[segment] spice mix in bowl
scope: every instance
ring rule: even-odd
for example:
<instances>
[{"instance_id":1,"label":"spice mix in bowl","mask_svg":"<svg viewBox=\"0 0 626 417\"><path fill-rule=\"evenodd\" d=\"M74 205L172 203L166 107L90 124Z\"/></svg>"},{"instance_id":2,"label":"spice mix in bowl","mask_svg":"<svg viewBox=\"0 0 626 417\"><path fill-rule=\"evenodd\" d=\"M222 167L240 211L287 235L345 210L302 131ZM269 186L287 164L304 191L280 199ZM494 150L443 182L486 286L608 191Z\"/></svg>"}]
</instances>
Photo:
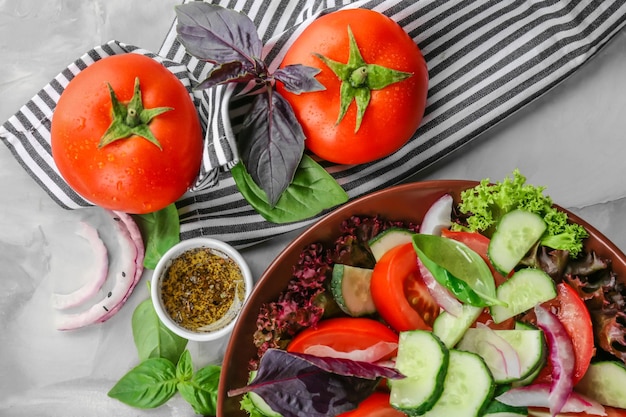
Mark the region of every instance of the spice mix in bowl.
<instances>
[{"instance_id":1,"label":"spice mix in bowl","mask_svg":"<svg viewBox=\"0 0 626 417\"><path fill-rule=\"evenodd\" d=\"M210 238L195 238L180 242L165 253L155 268L152 280L151 295L156 312L163 323L175 333L190 340L201 341L216 340L230 333L244 302L251 293L253 285L252 275L244 259L236 250L226 243Z\"/></svg>"}]
</instances>

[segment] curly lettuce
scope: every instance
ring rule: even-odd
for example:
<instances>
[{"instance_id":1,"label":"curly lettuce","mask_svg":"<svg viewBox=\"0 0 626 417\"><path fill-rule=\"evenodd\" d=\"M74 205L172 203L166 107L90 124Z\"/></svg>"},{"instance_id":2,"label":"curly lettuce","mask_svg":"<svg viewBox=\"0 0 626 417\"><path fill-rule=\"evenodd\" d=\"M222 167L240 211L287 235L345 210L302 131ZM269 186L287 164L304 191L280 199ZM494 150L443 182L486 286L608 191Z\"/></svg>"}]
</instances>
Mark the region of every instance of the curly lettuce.
<instances>
[{"instance_id":1,"label":"curly lettuce","mask_svg":"<svg viewBox=\"0 0 626 417\"><path fill-rule=\"evenodd\" d=\"M567 214L554 206L550 197L544 194L545 187L535 186L526 184L526 179L517 168L511 177L507 177L501 182L491 183L489 179L484 179L476 186L461 193L461 200L458 206L458 210L462 215L460 221L451 227L456 230L463 230L479 232L490 237L502 216L512 210L520 209L539 214L547 224L547 228L540 241L541 245L554 249L567 251L572 257L576 257L582 252L584 239L588 237L588 232L580 225L569 222Z\"/></svg>"}]
</instances>

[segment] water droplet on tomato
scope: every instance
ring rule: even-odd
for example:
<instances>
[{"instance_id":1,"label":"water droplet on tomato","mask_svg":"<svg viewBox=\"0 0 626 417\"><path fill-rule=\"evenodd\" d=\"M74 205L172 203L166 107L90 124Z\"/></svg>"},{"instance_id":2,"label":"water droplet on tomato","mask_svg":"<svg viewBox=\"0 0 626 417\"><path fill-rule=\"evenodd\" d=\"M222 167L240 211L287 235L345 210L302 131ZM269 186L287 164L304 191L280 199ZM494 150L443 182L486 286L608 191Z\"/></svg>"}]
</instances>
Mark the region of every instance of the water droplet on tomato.
<instances>
[{"instance_id":1,"label":"water droplet on tomato","mask_svg":"<svg viewBox=\"0 0 626 417\"><path fill-rule=\"evenodd\" d=\"M85 127L85 123L86 121L84 117L78 117L76 118L75 119L75 128L77 129L81 129Z\"/></svg>"}]
</instances>

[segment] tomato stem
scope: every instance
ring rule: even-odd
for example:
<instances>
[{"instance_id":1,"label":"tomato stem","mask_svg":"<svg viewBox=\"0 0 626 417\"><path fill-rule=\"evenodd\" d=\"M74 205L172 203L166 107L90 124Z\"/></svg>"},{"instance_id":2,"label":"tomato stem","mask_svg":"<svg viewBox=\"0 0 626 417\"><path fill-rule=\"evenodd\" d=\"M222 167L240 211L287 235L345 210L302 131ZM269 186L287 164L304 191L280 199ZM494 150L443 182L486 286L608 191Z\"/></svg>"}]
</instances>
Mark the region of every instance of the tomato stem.
<instances>
[{"instance_id":1,"label":"tomato stem","mask_svg":"<svg viewBox=\"0 0 626 417\"><path fill-rule=\"evenodd\" d=\"M399 82L412 76L412 73L400 71L374 64L368 64L363 58L350 26L348 26L349 45L349 56L346 64L328 58L320 54L314 53L342 82L340 89L340 108L336 125L342 121L350 105L354 101L357 107L355 134L359 129L363 118L370 101L372 90L381 90L392 84Z\"/></svg>"},{"instance_id":2,"label":"tomato stem","mask_svg":"<svg viewBox=\"0 0 626 417\"><path fill-rule=\"evenodd\" d=\"M112 121L107 130L100 140L98 147L101 148L109 144L118 140L127 138L134 135L142 137L152 143L160 149L162 148L158 140L153 134L148 125L156 116L174 109L170 107L161 107L149 109L144 109L142 98L139 77L135 78L133 97L127 104L120 103L111 85L107 83L111 100Z\"/></svg>"},{"instance_id":3,"label":"tomato stem","mask_svg":"<svg viewBox=\"0 0 626 417\"><path fill-rule=\"evenodd\" d=\"M369 72L367 66L362 66L353 71L350 76L350 84L354 87L360 87L367 81L368 73Z\"/></svg>"}]
</instances>

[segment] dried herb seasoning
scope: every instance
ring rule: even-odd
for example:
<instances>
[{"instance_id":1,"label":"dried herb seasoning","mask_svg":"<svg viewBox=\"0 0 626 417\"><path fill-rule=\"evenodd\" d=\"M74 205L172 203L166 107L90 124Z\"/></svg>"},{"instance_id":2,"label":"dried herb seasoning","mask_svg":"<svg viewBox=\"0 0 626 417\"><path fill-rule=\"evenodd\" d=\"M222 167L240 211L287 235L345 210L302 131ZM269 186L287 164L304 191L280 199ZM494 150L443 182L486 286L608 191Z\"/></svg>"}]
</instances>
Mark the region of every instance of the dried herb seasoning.
<instances>
[{"instance_id":1,"label":"dried herb seasoning","mask_svg":"<svg viewBox=\"0 0 626 417\"><path fill-rule=\"evenodd\" d=\"M174 259L166 270L162 283L161 295L165 309L172 319L182 327L198 332L218 330L232 320L241 306L245 293L245 283L241 270L236 262L223 253L214 249L206 248L196 248L185 252Z\"/></svg>"}]
</instances>

